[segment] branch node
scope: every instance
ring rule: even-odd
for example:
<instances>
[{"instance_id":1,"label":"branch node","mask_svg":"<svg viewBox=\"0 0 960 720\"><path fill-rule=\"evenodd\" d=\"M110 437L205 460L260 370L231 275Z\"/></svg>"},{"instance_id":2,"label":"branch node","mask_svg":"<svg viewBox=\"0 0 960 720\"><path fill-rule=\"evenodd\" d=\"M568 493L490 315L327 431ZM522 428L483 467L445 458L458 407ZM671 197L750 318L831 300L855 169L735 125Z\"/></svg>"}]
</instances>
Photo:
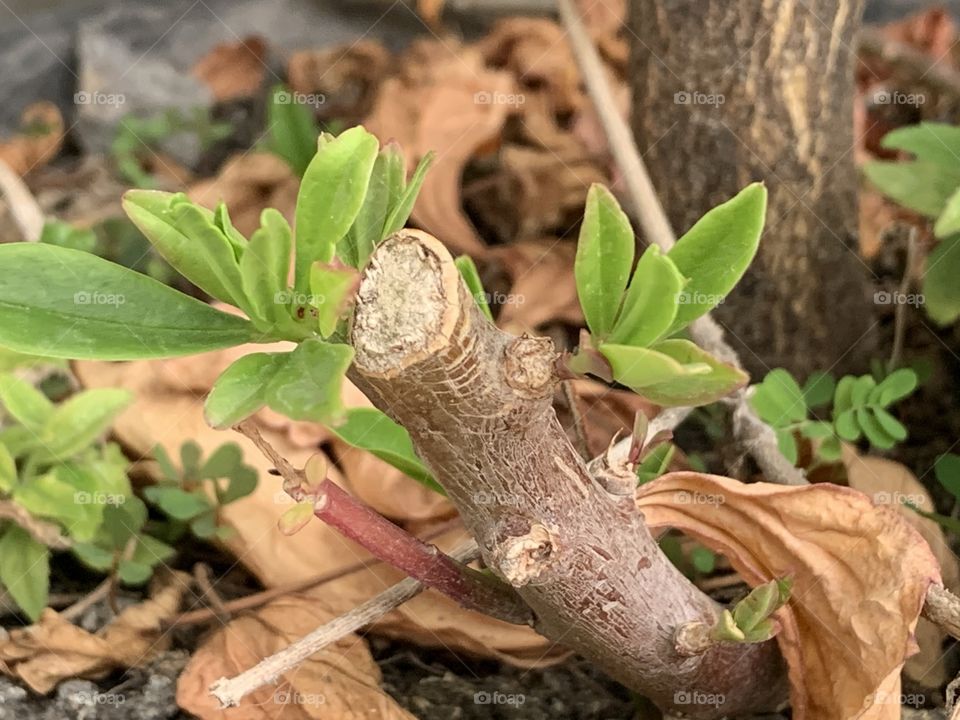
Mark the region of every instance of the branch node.
<instances>
[{"instance_id":1,"label":"branch node","mask_svg":"<svg viewBox=\"0 0 960 720\"><path fill-rule=\"evenodd\" d=\"M553 388L558 379L555 365L557 354L552 339L545 337L532 337L525 334L510 343L504 351L504 379L511 388L526 396L533 397L540 397L552 394Z\"/></svg>"},{"instance_id":2,"label":"branch node","mask_svg":"<svg viewBox=\"0 0 960 720\"><path fill-rule=\"evenodd\" d=\"M554 533L541 523L534 523L525 535L509 537L495 549L496 564L504 578L515 587L521 587L530 583L540 577L549 566L549 559L556 549L556 541Z\"/></svg>"}]
</instances>

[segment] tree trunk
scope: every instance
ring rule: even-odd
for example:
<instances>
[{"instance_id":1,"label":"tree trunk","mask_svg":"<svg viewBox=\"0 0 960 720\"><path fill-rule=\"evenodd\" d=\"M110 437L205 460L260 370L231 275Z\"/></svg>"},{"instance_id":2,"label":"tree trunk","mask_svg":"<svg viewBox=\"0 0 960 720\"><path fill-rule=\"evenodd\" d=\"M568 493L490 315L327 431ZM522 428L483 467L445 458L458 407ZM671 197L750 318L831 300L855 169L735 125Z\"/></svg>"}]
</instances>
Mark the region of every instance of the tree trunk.
<instances>
[{"instance_id":1,"label":"tree trunk","mask_svg":"<svg viewBox=\"0 0 960 720\"><path fill-rule=\"evenodd\" d=\"M714 315L728 330L729 339L756 380L773 367L784 366L802 378L814 369L863 369L872 350L873 307L869 271L857 254L857 178L854 163L853 113L854 35L861 21L862 0L633 0L628 23L632 30L633 130L657 191L677 234L683 234L706 210L731 197L750 181L764 180L770 192L766 229L753 268Z\"/></svg>"},{"instance_id":2,"label":"tree trunk","mask_svg":"<svg viewBox=\"0 0 960 720\"><path fill-rule=\"evenodd\" d=\"M498 330L480 312L442 243L423 233L404 231L386 240L377 250L362 277L352 331L355 360L350 377L378 407L408 429L418 453L445 488L478 543L486 564L515 588L536 615L536 628L552 640L575 650L663 708L681 711L691 718L713 718L772 708L786 697L784 665L774 642L752 645L720 644L695 657L682 657L675 649L674 634L679 627L696 620L713 624L718 608L663 556L634 505L631 482L629 495L615 495L591 473L559 425L551 404L558 380L555 369L557 353L549 338L514 337Z\"/></svg>"}]
</instances>

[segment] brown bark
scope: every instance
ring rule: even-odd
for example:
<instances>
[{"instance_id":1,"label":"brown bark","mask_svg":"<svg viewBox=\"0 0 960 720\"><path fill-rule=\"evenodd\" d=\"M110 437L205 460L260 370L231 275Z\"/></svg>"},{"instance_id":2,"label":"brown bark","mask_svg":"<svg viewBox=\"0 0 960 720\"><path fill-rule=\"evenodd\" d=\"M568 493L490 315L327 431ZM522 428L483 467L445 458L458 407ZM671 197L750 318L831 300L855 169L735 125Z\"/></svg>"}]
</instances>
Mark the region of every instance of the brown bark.
<instances>
[{"instance_id":1,"label":"brown bark","mask_svg":"<svg viewBox=\"0 0 960 720\"><path fill-rule=\"evenodd\" d=\"M701 215L754 180L764 180L770 191L767 225L754 265L726 302L714 311L751 374L760 377L771 367L784 366L802 377L815 369L825 369L839 361L838 369L861 368L870 352L873 317L870 277L856 253L857 199L852 110L855 33L860 23L863 0L633 0L629 21L634 37L632 69L633 129L656 188L676 232L684 233Z\"/></svg>"},{"instance_id":2,"label":"brown bark","mask_svg":"<svg viewBox=\"0 0 960 720\"><path fill-rule=\"evenodd\" d=\"M485 563L516 589L536 615L538 629L552 640L572 648L665 709L680 711L693 718L714 718L749 710L769 709L785 698L785 668L775 644L715 646L697 657L682 657L674 648L674 632L691 621L713 623L718 608L665 559L629 497L610 494L590 473L560 427L550 403L558 380L555 372L556 350L547 338L515 337L497 330L477 309L447 251L434 237L406 230L388 239L377 250L362 277L351 335L356 355L351 377L379 408L407 428L420 455L443 485L479 544Z\"/></svg>"}]
</instances>

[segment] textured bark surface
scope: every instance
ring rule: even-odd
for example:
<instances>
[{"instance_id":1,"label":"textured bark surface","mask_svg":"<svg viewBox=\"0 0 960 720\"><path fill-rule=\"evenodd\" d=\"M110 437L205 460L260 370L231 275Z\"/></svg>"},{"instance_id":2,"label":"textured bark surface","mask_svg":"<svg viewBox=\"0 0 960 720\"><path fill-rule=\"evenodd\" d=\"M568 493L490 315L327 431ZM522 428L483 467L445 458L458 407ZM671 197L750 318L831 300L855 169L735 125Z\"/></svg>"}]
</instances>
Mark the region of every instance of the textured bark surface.
<instances>
[{"instance_id":1,"label":"textured bark surface","mask_svg":"<svg viewBox=\"0 0 960 720\"><path fill-rule=\"evenodd\" d=\"M513 586L536 613L539 631L584 655L622 682L661 705L696 718L715 718L748 710L770 709L786 697L784 666L775 644L716 646L696 657L680 657L674 646L675 629L691 621L713 622L717 607L667 561L628 496L611 495L594 479L560 427L550 403L556 383L556 350L547 338L514 337L498 330L484 318L464 286L448 252L435 238L406 230L382 243L363 274L352 332L356 356L351 378L383 410L408 429L418 452L443 485L478 542L486 564Z\"/></svg>"},{"instance_id":2,"label":"textured bark surface","mask_svg":"<svg viewBox=\"0 0 960 720\"><path fill-rule=\"evenodd\" d=\"M677 233L683 233L707 210L730 197L751 181L764 180L770 191L767 225L757 258L744 280L713 314L725 327L746 368L756 377L780 365L802 376L839 361L838 369L862 368L871 351L870 332L874 319L868 268L856 257L857 181L853 153L853 108L854 35L859 24L864 0L633 0L629 20L633 33L633 129L661 201Z\"/></svg>"}]
</instances>

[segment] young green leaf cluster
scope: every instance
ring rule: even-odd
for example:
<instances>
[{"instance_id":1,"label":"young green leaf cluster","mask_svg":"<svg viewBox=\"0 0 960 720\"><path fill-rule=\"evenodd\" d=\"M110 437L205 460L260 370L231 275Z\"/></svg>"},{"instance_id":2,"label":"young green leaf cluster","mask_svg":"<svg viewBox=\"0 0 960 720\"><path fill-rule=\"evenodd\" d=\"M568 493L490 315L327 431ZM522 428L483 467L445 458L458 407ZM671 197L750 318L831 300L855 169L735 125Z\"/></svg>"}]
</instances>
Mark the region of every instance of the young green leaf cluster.
<instances>
[{"instance_id":1,"label":"young green leaf cluster","mask_svg":"<svg viewBox=\"0 0 960 720\"><path fill-rule=\"evenodd\" d=\"M960 128L941 123L925 122L918 125L897 129L884 136L882 143L883 148L910 153L916 158L911 161L873 161L864 166L865 175L882 192L900 204L934 220L934 232L940 242L928 258L922 286L925 306L931 318L941 324L951 323L960 318L960 285L955 281L960 274L960 141Z\"/></svg>"},{"instance_id":2,"label":"young green leaf cluster","mask_svg":"<svg viewBox=\"0 0 960 720\"><path fill-rule=\"evenodd\" d=\"M917 385L917 375L912 369L902 368L891 373L878 382L872 375L845 376L837 384L829 374L817 373L811 376L803 387L784 369L774 369L754 389L749 401L760 417L774 429L781 452L794 464L798 459L797 434L818 442L816 446L817 457L826 462L834 462L840 458L842 440L853 442L865 437L874 447L885 450L906 439L907 430L890 412L891 406L911 394ZM810 419L813 409L832 402L832 421Z\"/></svg>"},{"instance_id":3,"label":"young green leaf cluster","mask_svg":"<svg viewBox=\"0 0 960 720\"><path fill-rule=\"evenodd\" d=\"M745 373L713 357L688 340L673 336L720 303L742 276L756 252L763 225L767 192L761 184L750 185L729 201L709 211L664 255L657 246L647 247L631 273L636 245L630 222L611 192L597 183L589 191L577 248L575 275L578 294L590 334L589 347L582 347L568 363L574 372L609 376L650 400L664 406L705 404L724 396L748 382Z\"/></svg>"},{"instance_id":4,"label":"young green leaf cluster","mask_svg":"<svg viewBox=\"0 0 960 720\"><path fill-rule=\"evenodd\" d=\"M180 452L181 470L177 469L163 448L158 446L152 452L161 469L162 477L157 484L144 489L143 493L147 500L158 507L171 521L169 540L178 539L186 529L199 539L228 538L230 529L217 523L219 508L249 495L256 488L258 477L255 469L244 463L241 450L235 443L228 443L219 447L201 464L201 448L193 441L182 444Z\"/></svg>"},{"instance_id":5,"label":"young green leaf cluster","mask_svg":"<svg viewBox=\"0 0 960 720\"><path fill-rule=\"evenodd\" d=\"M776 579L755 588L742 600L737 603L732 611L724 609L718 623L714 629L714 639L721 641L743 643L752 643L763 642L773 637L778 629L778 625L771 616L790 599L792 583L788 578Z\"/></svg>"}]
</instances>

